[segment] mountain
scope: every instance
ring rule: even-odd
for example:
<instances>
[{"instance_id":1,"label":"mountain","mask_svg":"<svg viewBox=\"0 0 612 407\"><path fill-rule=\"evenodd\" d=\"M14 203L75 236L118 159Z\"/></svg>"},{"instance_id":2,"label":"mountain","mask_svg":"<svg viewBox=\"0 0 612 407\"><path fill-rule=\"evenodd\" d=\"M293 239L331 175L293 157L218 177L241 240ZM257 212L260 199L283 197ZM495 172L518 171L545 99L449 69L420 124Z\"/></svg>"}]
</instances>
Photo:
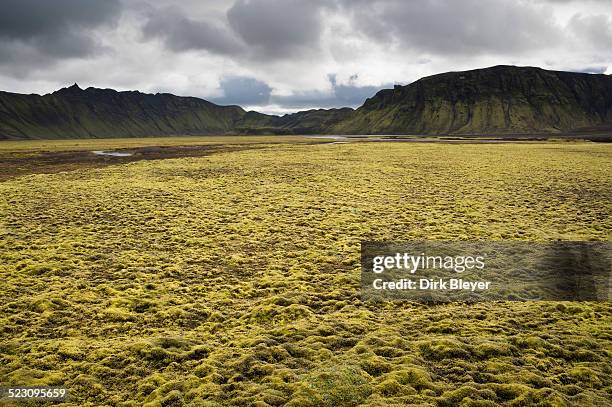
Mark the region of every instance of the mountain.
<instances>
[{"instance_id":1,"label":"mountain","mask_svg":"<svg viewBox=\"0 0 612 407\"><path fill-rule=\"evenodd\" d=\"M247 112L235 125L234 131L244 134L323 134L328 132L331 127L350 116L355 111L350 108L341 108L337 109L314 109L281 116L277 116L267 115L256 112Z\"/></svg>"},{"instance_id":2,"label":"mountain","mask_svg":"<svg viewBox=\"0 0 612 407\"><path fill-rule=\"evenodd\" d=\"M87 88L83 90L77 84L43 96L0 92L0 138L66 138L121 137L190 134L215 134L224 133L232 129L234 125L246 113L240 106L219 106L204 100L192 97L180 97L169 94L146 94L135 91L120 92L110 89Z\"/></svg>"},{"instance_id":3,"label":"mountain","mask_svg":"<svg viewBox=\"0 0 612 407\"><path fill-rule=\"evenodd\" d=\"M408 85L380 91L356 110L350 108L309 110L278 117L255 112L247 112L239 106L220 106L198 98L176 96L169 94L146 94L135 91L121 93L111 89L80 88L76 85L43 96L0 92L0 138L67 138L118 137L203 134L496 134L549 133L610 129L612 124L612 75L552 71L531 67L496 66L489 68L440 74L426 77Z\"/></svg>"},{"instance_id":4,"label":"mountain","mask_svg":"<svg viewBox=\"0 0 612 407\"><path fill-rule=\"evenodd\" d=\"M392 89L381 90L353 113L329 128L330 132L343 134L474 134L551 133L570 131L579 128L599 126L612 123L612 76L608 75L552 71L531 67L497 66L489 68L458 72L450 72L426 77L406 86L396 86Z\"/></svg>"}]
</instances>

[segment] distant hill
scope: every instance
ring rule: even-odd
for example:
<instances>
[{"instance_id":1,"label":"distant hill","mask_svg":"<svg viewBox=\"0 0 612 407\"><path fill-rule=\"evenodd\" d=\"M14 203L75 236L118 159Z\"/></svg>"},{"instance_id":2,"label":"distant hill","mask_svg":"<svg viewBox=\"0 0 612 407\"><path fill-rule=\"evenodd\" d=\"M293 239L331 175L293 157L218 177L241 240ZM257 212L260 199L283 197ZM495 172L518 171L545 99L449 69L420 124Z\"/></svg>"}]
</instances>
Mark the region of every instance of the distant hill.
<instances>
[{"instance_id":1,"label":"distant hill","mask_svg":"<svg viewBox=\"0 0 612 407\"><path fill-rule=\"evenodd\" d=\"M238 106L220 106L199 98L174 96L170 94L146 94L135 91L121 93L111 89L80 88L76 85L42 96L0 92L0 138L67 138L122 137L198 134L436 134L485 134L489 135L535 133L549 133L609 129L612 124L612 75L551 71L530 67L496 66L489 68L460 72L452 72L426 77L408 85L380 91L356 110L348 108L304 111L279 117L246 111Z\"/></svg>"},{"instance_id":2,"label":"distant hill","mask_svg":"<svg viewBox=\"0 0 612 407\"><path fill-rule=\"evenodd\" d=\"M314 109L281 116L266 115L256 112L248 112L236 123L234 131L243 134L323 134L328 133L333 126L343 120L351 116L354 110L350 108L341 108L337 109Z\"/></svg>"}]
</instances>

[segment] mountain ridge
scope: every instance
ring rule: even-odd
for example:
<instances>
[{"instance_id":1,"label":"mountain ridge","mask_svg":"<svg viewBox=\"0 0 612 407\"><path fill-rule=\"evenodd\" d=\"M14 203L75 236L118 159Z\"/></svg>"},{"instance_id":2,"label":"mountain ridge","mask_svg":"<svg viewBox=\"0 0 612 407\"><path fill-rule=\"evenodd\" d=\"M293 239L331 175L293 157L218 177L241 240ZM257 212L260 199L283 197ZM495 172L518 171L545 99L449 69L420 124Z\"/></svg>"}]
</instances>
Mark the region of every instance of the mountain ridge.
<instances>
[{"instance_id":1,"label":"mountain ridge","mask_svg":"<svg viewBox=\"0 0 612 407\"><path fill-rule=\"evenodd\" d=\"M545 133L559 133L584 128L595 128L612 125L612 75L545 70L541 68L498 65L487 68L442 73L424 77L409 84L379 91L357 108L314 109L278 116L245 110L237 105L221 106L200 98L162 93L155 94L89 87L82 90L77 84L43 95L0 92L0 139L125 137L212 134L390 134L457 135Z\"/></svg>"},{"instance_id":2,"label":"mountain ridge","mask_svg":"<svg viewBox=\"0 0 612 407\"><path fill-rule=\"evenodd\" d=\"M246 112L238 106L219 106L205 100L193 97L181 97L167 93L149 94L136 91L118 91L111 89L89 88L81 89L77 84L43 95L32 94L27 95L5 92L0 92L0 138L76 138L99 137L122 137L154 135L193 134L218 134L226 131Z\"/></svg>"},{"instance_id":3,"label":"mountain ridge","mask_svg":"<svg viewBox=\"0 0 612 407\"><path fill-rule=\"evenodd\" d=\"M496 134L540 132L549 133L568 131L578 128L604 124L612 121L612 77L608 75L545 70L541 68L500 65L488 68L442 73L422 78L408 85L381 90L357 109L349 122L338 124L333 130L342 133L358 133L365 127L371 134L390 133L443 134Z\"/></svg>"}]
</instances>

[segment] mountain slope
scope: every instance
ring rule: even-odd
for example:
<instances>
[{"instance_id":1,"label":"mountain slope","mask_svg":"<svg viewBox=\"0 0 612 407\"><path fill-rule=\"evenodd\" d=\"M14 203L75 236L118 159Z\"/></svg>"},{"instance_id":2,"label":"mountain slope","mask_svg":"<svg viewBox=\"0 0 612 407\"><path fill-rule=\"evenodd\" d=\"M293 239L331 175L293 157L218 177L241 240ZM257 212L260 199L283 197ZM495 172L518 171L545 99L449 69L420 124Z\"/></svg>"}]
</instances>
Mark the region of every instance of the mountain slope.
<instances>
[{"instance_id":1,"label":"mountain slope","mask_svg":"<svg viewBox=\"0 0 612 407\"><path fill-rule=\"evenodd\" d=\"M0 138L76 138L99 137L120 137L189 134L215 134L227 132L246 112L238 106L219 106L201 99L189 97L180 97L169 94L145 94L138 92L119 92L109 89L88 88L83 90L76 85L42 96L0 92Z\"/></svg>"},{"instance_id":2,"label":"mountain slope","mask_svg":"<svg viewBox=\"0 0 612 407\"><path fill-rule=\"evenodd\" d=\"M246 113L236 124L234 128L235 132L246 134L323 134L329 131L330 128L342 120L350 116L355 111L351 108L340 108L338 109L314 109L281 116L273 116L251 111Z\"/></svg>"},{"instance_id":3,"label":"mountain slope","mask_svg":"<svg viewBox=\"0 0 612 407\"><path fill-rule=\"evenodd\" d=\"M550 71L531 67L497 66L489 68L460 72L452 72L426 77L408 85L380 91L352 114L329 128L331 132L354 134L407 134L497 134L568 131L573 129L612 122L612 76L568 72Z\"/></svg>"},{"instance_id":4,"label":"mountain slope","mask_svg":"<svg viewBox=\"0 0 612 407\"><path fill-rule=\"evenodd\" d=\"M489 68L460 72L452 72L426 77L408 85L380 91L356 110L348 108L308 110L280 117L245 111L240 106L219 106L199 98L174 96L170 94L145 94L138 92L118 92L111 89L80 88L76 85L42 96L0 92L0 138L72 138L148 136L194 134L440 134L489 134L552 133L585 129L612 128L612 76L543 70L531 67L497 66Z\"/></svg>"}]
</instances>

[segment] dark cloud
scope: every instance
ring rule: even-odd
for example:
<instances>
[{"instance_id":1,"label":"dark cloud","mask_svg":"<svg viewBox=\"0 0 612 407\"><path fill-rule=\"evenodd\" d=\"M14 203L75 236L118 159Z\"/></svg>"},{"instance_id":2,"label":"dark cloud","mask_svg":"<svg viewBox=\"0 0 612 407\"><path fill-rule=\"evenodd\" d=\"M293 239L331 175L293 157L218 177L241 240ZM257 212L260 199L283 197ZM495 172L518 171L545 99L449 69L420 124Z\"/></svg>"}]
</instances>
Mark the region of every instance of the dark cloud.
<instances>
[{"instance_id":1,"label":"dark cloud","mask_svg":"<svg viewBox=\"0 0 612 407\"><path fill-rule=\"evenodd\" d=\"M403 47L436 54L473 54L521 52L547 47L561 39L561 33L543 9L530 6L526 3L507 0L491 1L469 0L460 1L446 0L402 1L398 0L378 1L340 0L343 10L353 18L353 28L380 42L389 42L398 44Z\"/></svg>"},{"instance_id":2,"label":"dark cloud","mask_svg":"<svg viewBox=\"0 0 612 407\"><path fill-rule=\"evenodd\" d=\"M331 86L331 92L312 90L314 91L296 92L290 95L273 95L273 88L263 81L250 77L235 76L225 77L220 81L220 86L223 91L223 96L208 99L212 102L223 105L257 106L276 105L291 109L300 109L342 107L356 107L362 105L366 98L371 97L382 88L392 87L392 83L381 86L359 86L352 83L358 76L352 77L348 84L337 84L336 75L328 75Z\"/></svg>"},{"instance_id":3,"label":"dark cloud","mask_svg":"<svg viewBox=\"0 0 612 407\"><path fill-rule=\"evenodd\" d=\"M336 107L359 107L368 98L373 96L377 92L382 89L392 87L392 84L386 84L379 86L358 86L353 83L357 78L356 74L352 77L348 84L338 84L336 80L336 75L333 74L328 76L331 86L331 92L316 91L298 92L291 95L281 96L271 96L270 102L291 109L331 108Z\"/></svg>"},{"instance_id":4,"label":"dark cloud","mask_svg":"<svg viewBox=\"0 0 612 407\"><path fill-rule=\"evenodd\" d=\"M340 84L339 86L336 82L336 75L329 75L329 79L332 85L335 101L337 101L334 106L344 106L355 107L361 105L368 98L372 97L375 93L384 88L392 87L391 83L380 86L358 86L353 83L358 79L357 75L353 75L348 85Z\"/></svg>"},{"instance_id":5,"label":"dark cloud","mask_svg":"<svg viewBox=\"0 0 612 407\"><path fill-rule=\"evenodd\" d=\"M272 88L267 84L254 78L235 76L223 78L220 84L225 96L211 99L213 102L224 105L231 105L235 104L243 106L248 105L264 105L269 103Z\"/></svg>"},{"instance_id":6,"label":"dark cloud","mask_svg":"<svg viewBox=\"0 0 612 407\"><path fill-rule=\"evenodd\" d=\"M146 15L146 21L142 29L144 39L158 38L162 39L166 47L174 51L204 50L223 55L239 56L243 59L280 59L301 56L318 48L323 24L321 13L324 3L320 0L309 1L291 0L236 0L228 9L224 18L208 19L202 16L196 17L187 16L187 11L176 6L157 8L150 7Z\"/></svg>"},{"instance_id":7,"label":"dark cloud","mask_svg":"<svg viewBox=\"0 0 612 407\"><path fill-rule=\"evenodd\" d=\"M237 0L227 13L227 17L232 28L239 34L243 41L251 47L251 54L256 57L275 58L283 58L301 54L318 47L322 28L321 13L322 2L315 0L311 1L291 0Z\"/></svg>"},{"instance_id":8,"label":"dark cloud","mask_svg":"<svg viewBox=\"0 0 612 407\"><path fill-rule=\"evenodd\" d=\"M6 52L14 48L16 44L21 47L29 47L39 53L53 58L78 57L88 55L98 50L98 44L89 34L88 30L107 24L111 24L116 21L121 11L119 0L107 0L103 1L89 0L55 0L51 1L29 0L1 0L0 5L0 47ZM33 52L20 52L34 57ZM20 61L4 61L4 63ZM0 49L0 56L4 53Z\"/></svg>"},{"instance_id":9,"label":"dark cloud","mask_svg":"<svg viewBox=\"0 0 612 407\"><path fill-rule=\"evenodd\" d=\"M219 22L193 20L183 15L177 7L166 7L149 13L148 19L143 28L143 36L147 39L155 37L162 39L167 47L175 51L196 50L205 50L219 54L231 55L243 51L244 47L228 28Z\"/></svg>"}]
</instances>

